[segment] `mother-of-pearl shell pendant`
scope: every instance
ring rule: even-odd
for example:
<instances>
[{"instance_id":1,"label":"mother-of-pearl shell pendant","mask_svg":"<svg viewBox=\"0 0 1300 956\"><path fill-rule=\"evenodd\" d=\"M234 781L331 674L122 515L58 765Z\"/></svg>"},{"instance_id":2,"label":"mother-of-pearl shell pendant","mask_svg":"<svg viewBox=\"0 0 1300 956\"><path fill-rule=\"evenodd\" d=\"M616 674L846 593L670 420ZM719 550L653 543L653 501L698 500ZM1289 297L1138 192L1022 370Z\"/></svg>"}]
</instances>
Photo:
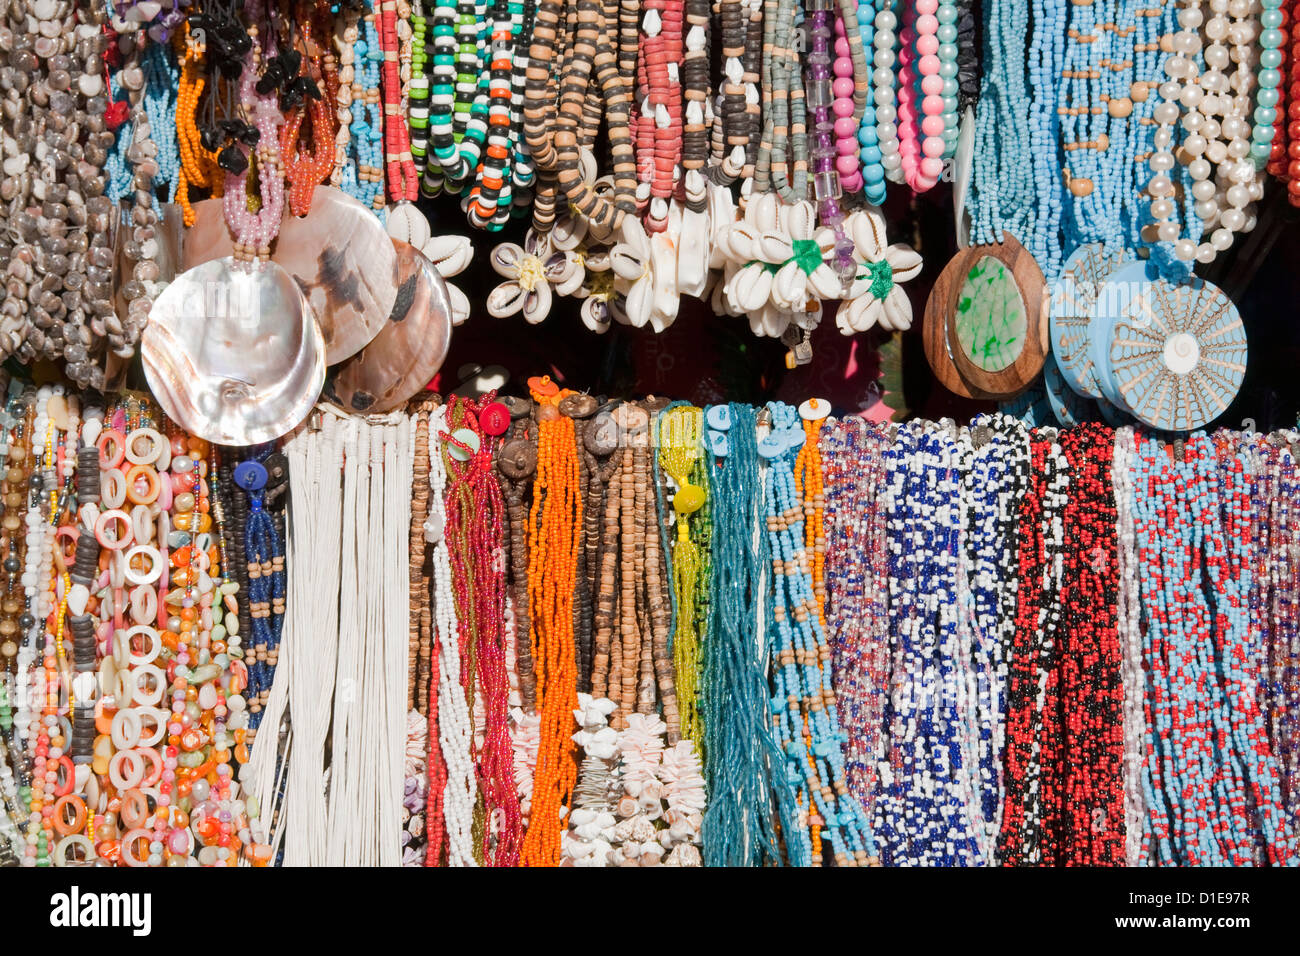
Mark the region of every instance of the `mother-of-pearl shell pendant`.
<instances>
[{"instance_id":1,"label":"mother-of-pearl shell pendant","mask_svg":"<svg viewBox=\"0 0 1300 956\"><path fill-rule=\"evenodd\" d=\"M190 433L216 443L239 446L265 443L286 434L303 420L317 400L325 377L325 345L313 310L293 277L273 262L244 263L221 257L190 269L174 279L155 302L141 342L142 361L149 387L167 414Z\"/></svg>"},{"instance_id":2,"label":"mother-of-pearl shell pendant","mask_svg":"<svg viewBox=\"0 0 1300 956\"><path fill-rule=\"evenodd\" d=\"M445 283L433 263L410 244L394 239L399 270L398 297L385 326L363 350L331 370L331 379L326 388L327 396L349 411L383 413L399 407L425 387L438 371L448 351L452 326L452 307Z\"/></svg>"}]
</instances>

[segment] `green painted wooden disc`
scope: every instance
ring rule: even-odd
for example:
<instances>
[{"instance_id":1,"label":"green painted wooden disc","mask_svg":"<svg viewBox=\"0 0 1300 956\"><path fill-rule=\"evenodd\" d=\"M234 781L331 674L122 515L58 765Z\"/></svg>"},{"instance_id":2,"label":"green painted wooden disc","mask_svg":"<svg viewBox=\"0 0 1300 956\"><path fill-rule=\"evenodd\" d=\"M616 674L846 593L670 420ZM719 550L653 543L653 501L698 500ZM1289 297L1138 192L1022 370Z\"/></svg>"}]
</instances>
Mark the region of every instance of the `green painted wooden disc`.
<instances>
[{"instance_id":1,"label":"green painted wooden disc","mask_svg":"<svg viewBox=\"0 0 1300 956\"><path fill-rule=\"evenodd\" d=\"M1002 262L991 256L983 256L973 265L962 282L957 299L955 322L959 345L975 366L989 373L1002 371L1016 362L1025 346L1028 324L1024 300L1012 273Z\"/></svg>"}]
</instances>

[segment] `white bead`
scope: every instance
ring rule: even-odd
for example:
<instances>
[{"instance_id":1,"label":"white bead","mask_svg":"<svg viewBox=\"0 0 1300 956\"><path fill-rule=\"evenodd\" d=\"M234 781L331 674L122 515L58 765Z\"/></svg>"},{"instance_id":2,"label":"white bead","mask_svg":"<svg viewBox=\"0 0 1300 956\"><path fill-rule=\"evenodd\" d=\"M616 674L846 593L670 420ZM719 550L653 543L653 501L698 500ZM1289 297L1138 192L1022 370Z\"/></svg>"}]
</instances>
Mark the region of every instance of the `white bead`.
<instances>
[{"instance_id":1,"label":"white bead","mask_svg":"<svg viewBox=\"0 0 1300 956\"><path fill-rule=\"evenodd\" d=\"M1197 249L1196 257L1197 261L1203 264L1207 264L1213 261L1216 256L1216 251L1212 245L1208 243L1201 243Z\"/></svg>"},{"instance_id":2,"label":"white bead","mask_svg":"<svg viewBox=\"0 0 1300 956\"><path fill-rule=\"evenodd\" d=\"M1194 182L1192 186L1192 193L1195 200L1202 201L1210 199L1215 196L1217 191L1214 183L1207 179Z\"/></svg>"},{"instance_id":3,"label":"white bead","mask_svg":"<svg viewBox=\"0 0 1300 956\"><path fill-rule=\"evenodd\" d=\"M1203 53L1206 65L1211 68L1218 70L1226 68L1230 62L1229 52L1226 47L1218 43L1213 43L1206 47Z\"/></svg>"},{"instance_id":4,"label":"white bead","mask_svg":"<svg viewBox=\"0 0 1300 956\"><path fill-rule=\"evenodd\" d=\"M1181 239L1176 242L1174 248L1175 257L1182 261L1190 261L1195 258L1196 252L1196 244L1188 239Z\"/></svg>"},{"instance_id":5,"label":"white bead","mask_svg":"<svg viewBox=\"0 0 1300 956\"><path fill-rule=\"evenodd\" d=\"M1150 181L1148 189L1152 196L1158 198L1172 196L1174 191L1173 184L1168 177L1157 173Z\"/></svg>"},{"instance_id":6,"label":"white bead","mask_svg":"<svg viewBox=\"0 0 1300 956\"><path fill-rule=\"evenodd\" d=\"M1203 158L1198 158L1187 164L1187 169L1188 173L1194 181L1200 181L1207 180L1213 170L1209 162Z\"/></svg>"},{"instance_id":7,"label":"white bead","mask_svg":"<svg viewBox=\"0 0 1300 956\"><path fill-rule=\"evenodd\" d=\"M1177 122L1179 117L1179 108L1175 103L1167 102L1163 102L1155 108L1153 116L1156 122L1162 125L1171 125Z\"/></svg>"},{"instance_id":8,"label":"white bead","mask_svg":"<svg viewBox=\"0 0 1300 956\"><path fill-rule=\"evenodd\" d=\"M1234 240L1233 232L1226 228L1221 227L1214 230L1210 237L1211 243L1217 251L1223 251L1231 247Z\"/></svg>"},{"instance_id":9,"label":"white bead","mask_svg":"<svg viewBox=\"0 0 1300 956\"><path fill-rule=\"evenodd\" d=\"M1168 220L1174 216L1176 209L1171 199L1164 198L1153 200L1150 205L1150 213L1153 218L1157 220Z\"/></svg>"},{"instance_id":10,"label":"white bead","mask_svg":"<svg viewBox=\"0 0 1300 956\"><path fill-rule=\"evenodd\" d=\"M1232 231L1242 231L1246 221L1245 213L1239 209L1231 208L1224 211L1220 217L1223 227Z\"/></svg>"},{"instance_id":11,"label":"white bead","mask_svg":"<svg viewBox=\"0 0 1300 956\"><path fill-rule=\"evenodd\" d=\"M1250 200L1250 192L1248 188L1240 184L1234 184L1227 189L1226 194L1226 199L1229 205L1236 208L1242 208L1247 205Z\"/></svg>"}]
</instances>

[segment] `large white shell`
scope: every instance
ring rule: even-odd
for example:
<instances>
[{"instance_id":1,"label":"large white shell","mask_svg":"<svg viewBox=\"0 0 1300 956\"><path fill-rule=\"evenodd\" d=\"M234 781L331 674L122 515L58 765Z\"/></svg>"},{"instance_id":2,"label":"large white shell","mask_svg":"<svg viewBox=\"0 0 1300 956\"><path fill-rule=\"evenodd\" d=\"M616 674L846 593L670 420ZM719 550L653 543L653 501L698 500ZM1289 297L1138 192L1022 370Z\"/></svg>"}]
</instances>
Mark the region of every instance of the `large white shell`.
<instances>
[{"instance_id":1,"label":"large white shell","mask_svg":"<svg viewBox=\"0 0 1300 956\"><path fill-rule=\"evenodd\" d=\"M325 376L325 347L313 310L290 274L272 262L249 266L224 257L190 269L175 279L156 299L141 341L141 354L148 385L168 415L190 433L220 444L240 446L268 442L290 431L306 417L319 395Z\"/></svg>"}]
</instances>

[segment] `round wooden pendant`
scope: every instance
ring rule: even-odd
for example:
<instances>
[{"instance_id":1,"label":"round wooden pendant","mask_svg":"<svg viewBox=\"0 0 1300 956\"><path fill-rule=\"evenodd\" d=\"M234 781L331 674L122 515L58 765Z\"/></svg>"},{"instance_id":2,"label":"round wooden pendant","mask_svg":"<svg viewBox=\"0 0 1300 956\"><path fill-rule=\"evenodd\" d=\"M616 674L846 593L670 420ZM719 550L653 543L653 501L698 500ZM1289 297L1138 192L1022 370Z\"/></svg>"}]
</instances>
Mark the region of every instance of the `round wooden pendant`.
<instances>
[{"instance_id":1,"label":"round wooden pendant","mask_svg":"<svg viewBox=\"0 0 1300 956\"><path fill-rule=\"evenodd\" d=\"M1244 326L1232 301L1218 287L1195 277L1176 282L1160 278L1149 279L1142 263L1135 263L1113 273L1101 295L1112 303L1116 311L1104 354L1106 365L1100 377L1104 392L1117 394L1120 406L1151 427L1168 431L1190 431L1206 426L1225 411L1240 389L1245 373L1247 350Z\"/></svg>"},{"instance_id":2,"label":"round wooden pendant","mask_svg":"<svg viewBox=\"0 0 1300 956\"><path fill-rule=\"evenodd\" d=\"M316 314L325 340L327 364L334 365L357 353L379 333L397 298L397 259L387 232L373 211L339 189L327 186L316 186L309 215L299 218L286 212L270 258L294 277ZM195 202L195 225L186 232L183 251L185 268L233 254L233 243L225 224L222 199Z\"/></svg>"},{"instance_id":3,"label":"round wooden pendant","mask_svg":"<svg viewBox=\"0 0 1300 956\"><path fill-rule=\"evenodd\" d=\"M1010 398L1024 391L1040 372L1047 352L1048 328L1043 276L1032 256L1008 233L1001 244L971 247L958 253L942 271L926 304L926 353L940 381L959 394L977 398ZM961 387L955 389L950 382L955 378ZM951 363L951 371L939 367Z\"/></svg>"},{"instance_id":4,"label":"round wooden pendant","mask_svg":"<svg viewBox=\"0 0 1300 956\"><path fill-rule=\"evenodd\" d=\"M1101 392L1089 347L1089 332L1094 303L1108 275L1125 263L1123 254L1100 243L1090 243L1078 248L1066 259L1061 277L1052 284L1048 311L1052 350L1062 378L1071 389L1085 397L1100 398Z\"/></svg>"},{"instance_id":5,"label":"round wooden pendant","mask_svg":"<svg viewBox=\"0 0 1300 956\"><path fill-rule=\"evenodd\" d=\"M422 390L437 372L447 354L452 328L452 308L444 281L430 260L409 244L393 238L399 270L398 295L387 322L378 334L359 352L331 370L331 377L326 387L326 396L348 411L382 413L399 407Z\"/></svg>"}]
</instances>

